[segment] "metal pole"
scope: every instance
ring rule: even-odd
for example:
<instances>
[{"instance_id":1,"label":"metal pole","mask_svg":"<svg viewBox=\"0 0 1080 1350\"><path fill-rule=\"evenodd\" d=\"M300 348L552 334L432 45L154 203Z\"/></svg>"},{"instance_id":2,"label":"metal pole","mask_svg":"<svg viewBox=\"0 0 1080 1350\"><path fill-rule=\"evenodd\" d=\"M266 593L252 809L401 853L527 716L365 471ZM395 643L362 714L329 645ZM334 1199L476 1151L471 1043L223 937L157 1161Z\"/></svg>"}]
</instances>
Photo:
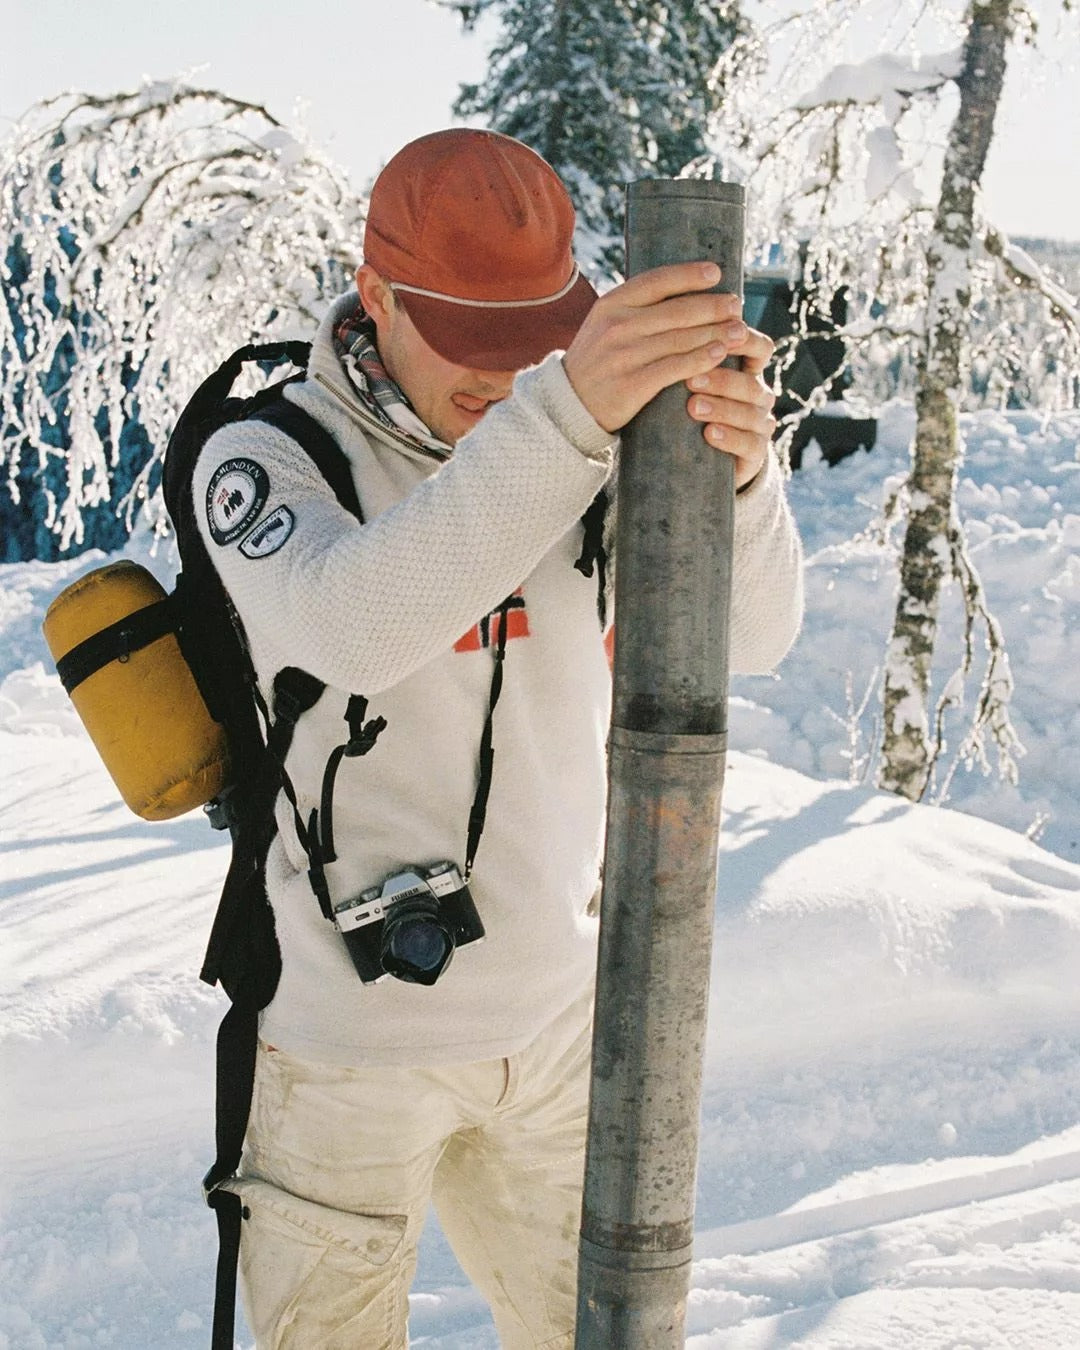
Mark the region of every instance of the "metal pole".
<instances>
[{"instance_id":1,"label":"metal pole","mask_svg":"<svg viewBox=\"0 0 1080 1350\"><path fill-rule=\"evenodd\" d=\"M663 1350L682 1346L691 1260L700 1109L720 811L727 736L728 636L734 496L732 460L710 448L686 410L688 390L680 384L653 399L623 433L619 470L614 697L609 754L609 797L588 1141L580 1247L576 1350ZM646 180L629 185L627 205L627 275L665 263L712 259L724 270L719 290L742 293L744 194L740 186L701 180Z\"/></svg>"}]
</instances>

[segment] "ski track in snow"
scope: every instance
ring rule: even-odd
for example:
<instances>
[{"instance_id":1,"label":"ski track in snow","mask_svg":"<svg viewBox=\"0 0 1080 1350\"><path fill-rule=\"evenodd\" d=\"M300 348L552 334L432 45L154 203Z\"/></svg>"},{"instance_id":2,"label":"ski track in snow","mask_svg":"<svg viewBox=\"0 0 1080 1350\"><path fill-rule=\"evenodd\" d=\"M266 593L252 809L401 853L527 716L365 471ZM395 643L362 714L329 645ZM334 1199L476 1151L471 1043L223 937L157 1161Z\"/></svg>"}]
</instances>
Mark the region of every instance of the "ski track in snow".
<instances>
[{"instance_id":1,"label":"ski track in snow","mask_svg":"<svg viewBox=\"0 0 1080 1350\"><path fill-rule=\"evenodd\" d=\"M792 483L811 558L808 625L780 680L737 681L721 863L703 1114L696 1252L686 1326L692 1350L1075 1350L1080 1344L1080 875L1076 857L1080 716L1070 675L1080 662L1080 477L1074 460L1079 417L1041 427L1030 414L967 419L969 451L960 486L992 606L1002 612L1018 684L1015 714L1029 750L1019 788L960 772L951 799L970 814L909 805L848 781L849 728L838 726L847 670L859 698L879 654L890 581L887 555L849 538L866 524L898 459L907 413L895 408L884 416L881 446L829 472L816 465ZM195 979L226 852L198 817L148 827L123 808L47 666L37 629L47 598L100 557L52 567L32 563L0 569L0 952L0 1179L0 1350L186 1350L207 1345L217 1235L198 1183L212 1156L213 1040L224 999ZM433 1225L425 1237L412 1302L412 1343L430 1350L496 1350L491 1320ZM1048 814L1048 853L1022 835L1038 811Z\"/></svg>"}]
</instances>

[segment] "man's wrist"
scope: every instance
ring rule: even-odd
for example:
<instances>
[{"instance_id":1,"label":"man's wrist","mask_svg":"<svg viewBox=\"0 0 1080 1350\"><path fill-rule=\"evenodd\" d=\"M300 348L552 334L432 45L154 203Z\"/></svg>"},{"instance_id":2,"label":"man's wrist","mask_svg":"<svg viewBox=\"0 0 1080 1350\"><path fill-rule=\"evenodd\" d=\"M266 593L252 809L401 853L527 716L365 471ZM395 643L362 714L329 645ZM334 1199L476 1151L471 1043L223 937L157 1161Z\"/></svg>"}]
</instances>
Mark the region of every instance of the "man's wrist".
<instances>
[{"instance_id":1,"label":"man's wrist","mask_svg":"<svg viewBox=\"0 0 1080 1350\"><path fill-rule=\"evenodd\" d=\"M598 464L609 466L617 436L597 423L576 392L567 375L560 354L552 354L539 365L519 376L517 380L526 382L533 400L551 420L563 436L586 458Z\"/></svg>"}]
</instances>

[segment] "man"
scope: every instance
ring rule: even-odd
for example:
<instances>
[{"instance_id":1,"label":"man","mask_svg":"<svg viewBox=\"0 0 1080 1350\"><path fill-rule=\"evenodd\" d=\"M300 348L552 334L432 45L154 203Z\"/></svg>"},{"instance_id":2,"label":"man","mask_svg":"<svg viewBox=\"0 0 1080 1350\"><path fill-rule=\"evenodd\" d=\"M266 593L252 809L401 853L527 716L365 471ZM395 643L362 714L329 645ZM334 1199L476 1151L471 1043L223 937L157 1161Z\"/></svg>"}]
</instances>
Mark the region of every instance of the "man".
<instances>
[{"instance_id":1,"label":"man","mask_svg":"<svg viewBox=\"0 0 1080 1350\"><path fill-rule=\"evenodd\" d=\"M263 1015L256 1084L241 1176L228 1184L244 1201L241 1277L258 1347L405 1347L408 1289L429 1201L465 1270L488 1299L504 1347L571 1345L597 923L592 911L602 850L609 681L595 578L578 569L584 513L611 475L617 431L661 388L686 382L688 407L710 445L734 456L737 487L733 667L765 672L783 656L800 622L799 548L770 449L772 398L760 378L772 344L741 322L735 297L707 293L720 277L712 263L660 268L597 298L572 261L573 207L553 170L523 144L487 131L449 130L412 142L389 162L373 189L356 292L337 301L316 337L307 377L288 396L331 432L348 456L365 523L345 512L304 454L282 432L258 422L231 425L209 441L195 474L195 504L211 555L242 620L264 695L282 667L301 666L330 687L298 723L286 765L297 803L282 798L266 875L284 964L277 993ZM447 863L462 872L476 912L456 933L459 949L445 966L437 919L404 922L380 888L427 902L426 872L463 902ZM366 727L367 753L344 758L335 750ZM743 372L720 368L727 355L743 356Z\"/></svg>"}]
</instances>

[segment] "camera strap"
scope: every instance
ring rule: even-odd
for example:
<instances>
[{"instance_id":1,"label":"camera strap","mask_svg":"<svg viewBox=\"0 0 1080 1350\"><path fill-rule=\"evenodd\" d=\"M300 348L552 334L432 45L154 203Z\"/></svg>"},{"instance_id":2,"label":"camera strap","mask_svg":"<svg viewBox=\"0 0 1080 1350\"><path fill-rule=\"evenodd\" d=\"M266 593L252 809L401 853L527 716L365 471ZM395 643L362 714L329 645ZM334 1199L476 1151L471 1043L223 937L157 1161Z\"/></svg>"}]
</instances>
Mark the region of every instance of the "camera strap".
<instances>
[{"instance_id":1,"label":"camera strap","mask_svg":"<svg viewBox=\"0 0 1080 1350\"><path fill-rule=\"evenodd\" d=\"M299 839L309 858L309 880L324 916L333 922L333 907L324 867L337 859L333 822L333 800L341 759L364 756L373 746L387 723L382 716L366 721L367 700L358 694L349 697L345 716L349 730L349 739L331 751L324 770L319 806L311 811L306 827L300 819L294 793L289 793L294 809ZM501 694L507 641L507 615L514 602L514 597L507 597L492 614L495 626L494 662L487 709L478 756L478 781L469 815L463 880L469 880L484 827L493 774L493 715Z\"/></svg>"},{"instance_id":2,"label":"camera strap","mask_svg":"<svg viewBox=\"0 0 1080 1350\"><path fill-rule=\"evenodd\" d=\"M489 696L489 705L480 743L478 783L469 817L466 854L463 878L467 884L471 874L476 853L484 827L492 779L494 758L493 741L493 714L501 693L507 637L507 616L513 597L509 597L497 608L497 631L492 679Z\"/></svg>"}]
</instances>

